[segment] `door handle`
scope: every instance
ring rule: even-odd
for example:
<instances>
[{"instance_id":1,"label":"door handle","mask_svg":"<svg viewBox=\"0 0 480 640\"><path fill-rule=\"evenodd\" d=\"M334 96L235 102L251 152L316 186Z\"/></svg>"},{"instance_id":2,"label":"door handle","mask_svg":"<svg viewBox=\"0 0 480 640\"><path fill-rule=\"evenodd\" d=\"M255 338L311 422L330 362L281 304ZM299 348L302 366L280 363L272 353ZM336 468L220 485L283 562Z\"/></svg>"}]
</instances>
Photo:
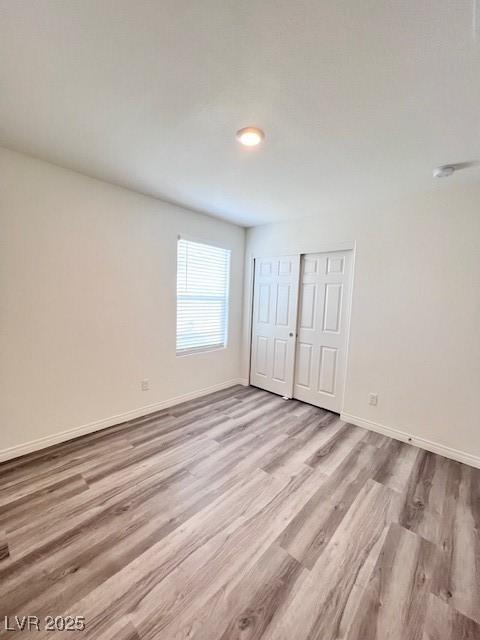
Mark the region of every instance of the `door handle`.
<instances>
[{"instance_id":1,"label":"door handle","mask_svg":"<svg viewBox=\"0 0 480 640\"><path fill-rule=\"evenodd\" d=\"M294 336L293 332L290 332L289 335L289 337L293 337Z\"/></svg>"}]
</instances>

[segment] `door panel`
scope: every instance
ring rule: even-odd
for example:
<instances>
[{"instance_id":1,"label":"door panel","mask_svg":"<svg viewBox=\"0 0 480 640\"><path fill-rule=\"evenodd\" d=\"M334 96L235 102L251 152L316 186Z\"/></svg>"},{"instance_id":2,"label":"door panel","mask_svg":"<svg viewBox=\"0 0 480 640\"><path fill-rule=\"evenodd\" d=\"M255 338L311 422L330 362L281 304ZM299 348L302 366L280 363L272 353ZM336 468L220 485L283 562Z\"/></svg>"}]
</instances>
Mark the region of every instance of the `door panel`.
<instances>
[{"instance_id":1,"label":"door panel","mask_svg":"<svg viewBox=\"0 0 480 640\"><path fill-rule=\"evenodd\" d=\"M290 308L289 302L291 285L288 283L279 283L277 287L276 316L276 325L285 327L289 325L289 322L292 310Z\"/></svg>"},{"instance_id":2,"label":"door panel","mask_svg":"<svg viewBox=\"0 0 480 640\"><path fill-rule=\"evenodd\" d=\"M295 384L306 388L310 388L311 380L312 347L310 344L298 343L297 346L297 352L296 371Z\"/></svg>"},{"instance_id":3,"label":"door panel","mask_svg":"<svg viewBox=\"0 0 480 640\"><path fill-rule=\"evenodd\" d=\"M335 394L336 386L336 369L337 349L329 347L321 347L320 350L319 378L318 387L319 392L327 393L331 395Z\"/></svg>"},{"instance_id":4,"label":"door panel","mask_svg":"<svg viewBox=\"0 0 480 640\"><path fill-rule=\"evenodd\" d=\"M283 256L271 258L260 258L255 260L255 269L252 334L251 367L250 384L284 396L292 397L295 353L295 338L297 318L299 271L300 267L300 256Z\"/></svg>"},{"instance_id":5,"label":"door panel","mask_svg":"<svg viewBox=\"0 0 480 640\"><path fill-rule=\"evenodd\" d=\"M268 368L267 362L268 346L268 339L263 336L257 336L256 348L256 352L257 356L255 362L255 373L259 376L267 377Z\"/></svg>"},{"instance_id":6,"label":"door panel","mask_svg":"<svg viewBox=\"0 0 480 640\"><path fill-rule=\"evenodd\" d=\"M346 361L347 323L347 302L350 296L351 264L351 251L305 255L302 260L300 282L300 312L296 353L294 398L337 412L341 412L343 401L343 389Z\"/></svg>"},{"instance_id":7,"label":"door panel","mask_svg":"<svg viewBox=\"0 0 480 640\"><path fill-rule=\"evenodd\" d=\"M271 284L262 284L259 288L258 320L259 323L269 324L270 305L271 289Z\"/></svg>"},{"instance_id":8,"label":"door panel","mask_svg":"<svg viewBox=\"0 0 480 640\"><path fill-rule=\"evenodd\" d=\"M300 328L309 329L314 329L315 299L316 301L316 289L317 285L314 283L307 283L302 287L301 296L300 320L299 324Z\"/></svg>"},{"instance_id":9,"label":"door panel","mask_svg":"<svg viewBox=\"0 0 480 640\"><path fill-rule=\"evenodd\" d=\"M324 326L323 324L323 330L325 331L339 333L340 323L341 308L343 284L337 284L327 283L325 286Z\"/></svg>"},{"instance_id":10,"label":"door panel","mask_svg":"<svg viewBox=\"0 0 480 640\"><path fill-rule=\"evenodd\" d=\"M309 257L308 255L303 257L303 272L305 275L315 273L317 273L318 265L318 260L315 258Z\"/></svg>"},{"instance_id":11,"label":"door panel","mask_svg":"<svg viewBox=\"0 0 480 640\"><path fill-rule=\"evenodd\" d=\"M288 344L286 340L276 338L274 339L273 370L273 379L279 382L286 382L287 374L287 368Z\"/></svg>"},{"instance_id":12,"label":"door panel","mask_svg":"<svg viewBox=\"0 0 480 640\"><path fill-rule=\"evenodd\" d=\"M284 258L286 259L281 258L278 262L278 275L281 276L287 276L291 275L292 271L292 260L290 257Z\"/></svg>"},{"instance_id":13,"label":"door panel","mask_svg":"<svg viewBox=\"0 0 480 640\"><path fill-rule=\"evenodd\" d=\"M327 269L326 274L338 273L344 273L344 265L345 261L344 257L328 257L327 260Z\"/></svg>"}]
</instances>

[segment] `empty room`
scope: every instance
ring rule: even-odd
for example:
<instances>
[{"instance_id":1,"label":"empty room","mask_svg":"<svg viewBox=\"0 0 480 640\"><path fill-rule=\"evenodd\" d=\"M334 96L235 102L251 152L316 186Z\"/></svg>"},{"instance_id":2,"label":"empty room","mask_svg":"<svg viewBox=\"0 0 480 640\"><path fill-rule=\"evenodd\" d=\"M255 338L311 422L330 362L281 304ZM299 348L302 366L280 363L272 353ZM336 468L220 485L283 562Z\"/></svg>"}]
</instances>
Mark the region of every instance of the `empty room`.
<instances>
[{"instance_id":1,"label":"empty room","mask_svg":"<svg viewBox=\"0 0 480 640\"><path fill-rule=\"evenodd\" d=\"M480 640L480 305L480 2L463 0L0 0L0 639L73 637L84 640Z\"/></svg>"}]
</instances>

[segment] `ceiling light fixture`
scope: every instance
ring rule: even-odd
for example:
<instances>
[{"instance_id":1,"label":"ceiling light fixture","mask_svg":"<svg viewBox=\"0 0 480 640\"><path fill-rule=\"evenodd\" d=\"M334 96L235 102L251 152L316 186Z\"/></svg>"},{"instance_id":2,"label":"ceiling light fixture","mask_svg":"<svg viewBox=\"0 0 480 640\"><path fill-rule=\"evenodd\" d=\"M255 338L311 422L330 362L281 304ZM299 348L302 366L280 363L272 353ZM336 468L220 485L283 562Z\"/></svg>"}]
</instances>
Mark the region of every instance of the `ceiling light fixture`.
<instances>
[{"instance_id":1,"label":"ceiling light fixture","mask_svg":"<svg viewBox=\"0 0 480 640\"><path fill-rule=\"evenodd\" d=\"M243 145L249 147L253 147L259 145L265 138L265 133L261 129L254 127L246 127L237 131L236 136L238 141Z\"/></svg>"},{"instance_id":2,"label":"ceiling light fixture","mask_svg":"<svg viewBox=\"0 0 480 640\"><path fill-rule=\"evenodd\" d=\"M456 168L455 166L451 165L444 165L437 168L433 171L433 176L437 178L449 177L450 176L455 172Z\"/></svg>"}]
</instances>

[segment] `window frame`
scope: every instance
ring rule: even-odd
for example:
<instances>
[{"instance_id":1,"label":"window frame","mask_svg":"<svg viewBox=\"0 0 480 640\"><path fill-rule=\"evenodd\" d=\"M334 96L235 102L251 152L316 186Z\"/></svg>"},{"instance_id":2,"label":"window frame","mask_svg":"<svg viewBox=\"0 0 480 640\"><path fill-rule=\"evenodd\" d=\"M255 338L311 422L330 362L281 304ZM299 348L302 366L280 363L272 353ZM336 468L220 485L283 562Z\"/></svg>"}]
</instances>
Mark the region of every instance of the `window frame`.
<instances>
[{"instance_id":1,"label":"window frame","mask_svg":"<svg viewBox=\"0 0 480 640\"><path fill-rule=\"evenodd\" d=\"M186 235L178 234L176 244L176 281L175 308L176 312L175 337L175 345L176 357L181 358L187 356L204 353L223 350L228 347L229 335L230 304L230 286L232 250L218 243ZM178 304L179 300L178 289L178 278L179 270L178 266L179 252L179 241L183 241L214 248L220 249L226 252L228 256L227 264L226 283L225 295L223 297L217 296L204 296L224 301L225 307L224 338L224 342L182 349L179 350L177 346L178 334Z\"/></svg>"}]
</instances>

